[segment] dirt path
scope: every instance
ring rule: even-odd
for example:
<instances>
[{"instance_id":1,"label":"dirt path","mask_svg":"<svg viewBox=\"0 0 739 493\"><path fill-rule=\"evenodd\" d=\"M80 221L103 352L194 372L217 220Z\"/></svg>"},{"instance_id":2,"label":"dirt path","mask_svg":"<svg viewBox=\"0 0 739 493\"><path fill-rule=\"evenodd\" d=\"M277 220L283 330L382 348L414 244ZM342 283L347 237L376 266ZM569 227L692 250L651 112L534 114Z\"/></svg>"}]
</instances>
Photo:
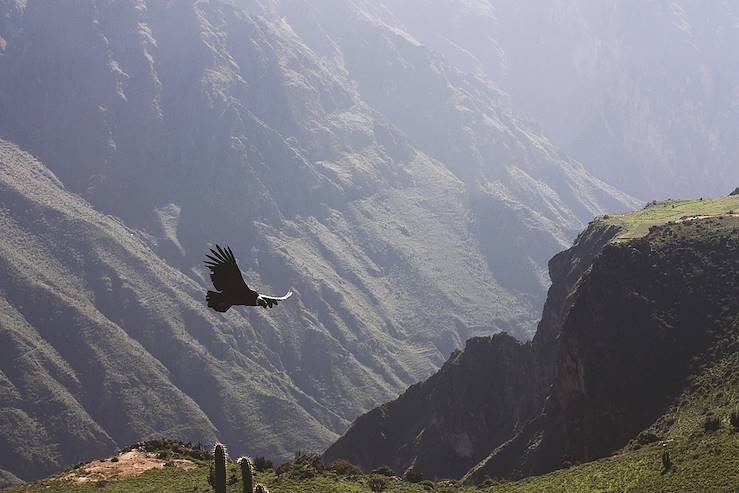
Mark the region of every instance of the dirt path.
<instances>
[{"instance_id":1,"label":"dirt path","mask_svg":"<svg viewBox=\"0 0 739 493\"><path fill-rule=\"evenodd\" d=\"M95 482L128 478L138 476L150 470L164 468L166 464L183 469L193 469L197 467L192 461L181 459L164 460L156 458L156 455L138 450L133 450L116 456L117 462L110 459L102 461L94 461L62 475L60 479L79 483Z\"/></svg>"}]
</instances>

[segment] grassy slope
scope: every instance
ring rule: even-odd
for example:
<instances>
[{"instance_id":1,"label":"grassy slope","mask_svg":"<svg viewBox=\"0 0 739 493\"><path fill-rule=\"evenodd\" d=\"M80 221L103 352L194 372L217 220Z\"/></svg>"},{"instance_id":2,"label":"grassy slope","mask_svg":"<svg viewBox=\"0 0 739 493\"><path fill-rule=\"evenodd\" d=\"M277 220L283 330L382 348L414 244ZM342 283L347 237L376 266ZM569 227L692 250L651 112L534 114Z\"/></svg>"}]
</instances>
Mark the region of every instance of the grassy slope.
<instances>
[{"instance_id":1,"label":"grassy slope","mask_svg":"<svg viewBox=\"0 0 739 493\"><path fill-rule=\"evenodd\" d=\"M645 236L648 232L650 227L662 225L672 221L679 221L683 218L698 216L717 216L733 212L739 215L739 196L729 196L711 200L670 200L651 204L639 211L628 213L606 216L605 220L609 223L625 228L615 241L624 241Z\"/></svg>"},{"instance_id":2,"label":"grassy slope","mask_svg":"<svg viewBox=\"0 0 739 493\"><path fill-rule=\"evenodd\" d=\"M197 492L212 492L212 488L208 485L208 463L198 461L198 468L190 470L167 468L150 472L136 478L123 481L112 481L106 484L105 491L113 493L157 493L165 491L174 493ZM361 493L372 491L367 486L368 476L352 478L341 478L331 475L302 480L278 478L271 472L257 474L256 482L266 484L272 493L330 493L334 492ZM83 493L100 491L99 484L73 485L66 481L52 479L9 489L7 493L44 491L50 493ZM412 484L402 481L389 479L387 492L408 493L422 492L426 491L422 485ZM236 465L230 464L227 471L227 477L235 476L240 478L240 471ZM228 486L228 492L242 492L241 482ZM472 490L470 487L460 491Z\"/></svg>"}]
</instances>

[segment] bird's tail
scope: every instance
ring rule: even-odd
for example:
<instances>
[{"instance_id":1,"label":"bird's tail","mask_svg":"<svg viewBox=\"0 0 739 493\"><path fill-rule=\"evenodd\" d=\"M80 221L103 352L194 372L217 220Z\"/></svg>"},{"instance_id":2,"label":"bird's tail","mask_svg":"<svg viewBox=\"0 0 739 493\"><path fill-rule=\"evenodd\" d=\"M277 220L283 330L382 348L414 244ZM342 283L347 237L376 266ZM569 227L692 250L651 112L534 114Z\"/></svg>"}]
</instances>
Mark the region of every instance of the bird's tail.
<instances>
[{"instance_id":1,"label":"bird's tail","mask_svg":"<svg viewBox=\"0 0 739 493\"><path fill-rule=\"evenodd\" d=\"M226 312L232 305L225 301L223 293L212 291L208 291L206 296L206 300L209 307L219 312Z\"/></svg>"}]
</instances>

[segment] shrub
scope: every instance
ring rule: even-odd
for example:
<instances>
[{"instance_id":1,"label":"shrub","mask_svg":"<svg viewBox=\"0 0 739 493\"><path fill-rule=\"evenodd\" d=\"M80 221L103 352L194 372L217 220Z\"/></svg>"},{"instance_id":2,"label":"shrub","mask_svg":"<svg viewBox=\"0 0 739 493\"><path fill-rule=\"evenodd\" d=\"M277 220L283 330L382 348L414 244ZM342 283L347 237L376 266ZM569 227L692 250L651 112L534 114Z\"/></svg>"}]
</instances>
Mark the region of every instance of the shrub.
<instances>
[{"instance_id":1,"label":"shrub","mask_svg":"<svg viewBox=\"0 0 739 493\"><path fill-rule=\"evenodd\" d=\"M270 470L274 468L273 462L270 460L260 456L253 459L253 466L256 471L260 472L264 472Z\"/></svg>"},{"instance_id":2,"label":"shrub","mask_svg":"<svg viewBox=\"0 0 739 493\"><path fill-rule=\"evenodd\" d=\"M404 479L411 483L418 483L423 480L423 475L413 467L411 467L405 472Z\"/></svg>"},{"instance_id":3,"label":"shrub","mask_svg":"<svg viewBox=\"0 0 739 493\"><path fill-rule=\"evenodd\" d=\"M480 484L480 487L485 488L489 488L495 486L496 486L500 483L498 481L493 479L489 477L485 477L487 478Z\"/></svg>"},{"instance_id":4,"label":"shrub","mask_svg":"<svg viewBox=\"0 0 739 493\"><path fill-rule=\"evenodd\" d=\"M661 437L651 432L644 431L639 433L637 437L637 442L641 445L645 445L659 441Z\"/></svg>"},{"instance_id":5,"label":"shrub","mask_svg":"<svg viewBox=\"0 0 739 493\"><path fill-rule=\"evenodd\" d=\"M327 467L328 470L340 476L352 476L361 475L362 473L361 469L356 465L346 460L341 459L334 462Z\"/></svg>"},{"instance_id":6,"label":"shrub","mask_svg":"<svg viewBox=\"0 0 739 493\"><path fill-rule=\"evenodd\" d=\"M386 465L383 465L372 471L372 474L377 474L382 475L388 477L393 477L397 476L397 475L393 469Z\"/></svg>"},{"instance_id":7,"label":"shrub","mask_svg":"<svg viewBox=\"0 0 739 493\"><path fill-rule=\"evenodd\" d=\"M384 491L387 487L388 481L387 477L380 475L372 475L368 480L367 484L370 490L374 492L380 492Z\"/></svg>"},{"instance_id":8,"label":"shrub","mask_svg":"<svg viewBox=\"0 0 739 493\"><path fill-rule=\"evenodd\" d=\"M123 450L123 452L134 450L140 450L149 453L162 453L169 454L168 457L187 458L199 460L212 460L212 453L200 443L194 445L192 442L184 442L175 440L163 439L154 439L144 442L138 442Z\"/></svg>"},{"instance_id":9,"label":"shrub","mask_svg":"<svg viewBox=\"0 0 739 493\"><path fill-rule=\"evenodd\" d=\"M718 416L710 415L706 417L704 423L704 431L717 431L720 427L720 417Z\"/></svg>"},{"instance_id":10,"label":"shrub","mask_svg":"<svg viewBox=\"0 0 739 493\"><path fill-rule=\"evenodd\" d=\"M119 458L117 456L112 458L111 457L111 462L119 462Z\"/></svg>"},{"instance_id":11,"label":"shrub","mask_svg":"<svg viewBox=\"0 0 739 493\"><path fill-rule=\"evenodd\" d=\"M729 420L734 429L739 430L739 409L732 411L729 416Z\"/></svg>"},{"instance_id":12,"label":"shrub","mask_svg":"<svg viewBox=\"0 0 739 493\"><path fill-rule=\"evenodd\" d=\"M420 485L424 487L424 489L429 490L434 490L435 488L435 483L429 480L424 480L420 482Z\"/></svg>"},{"instance_id":13,"label":"shrub","mask_svg":"<svg viewBox=\"0 0 739 493\"><path fill-rule=\"evenodd\" d=\"M305 454L301 452L297 452L293 460L278 466L275 472L278 476L285 474L294 479L307 479L315 477L319 475L325 470L319 454L313 453Z\"/></svg>"}]
</instances>

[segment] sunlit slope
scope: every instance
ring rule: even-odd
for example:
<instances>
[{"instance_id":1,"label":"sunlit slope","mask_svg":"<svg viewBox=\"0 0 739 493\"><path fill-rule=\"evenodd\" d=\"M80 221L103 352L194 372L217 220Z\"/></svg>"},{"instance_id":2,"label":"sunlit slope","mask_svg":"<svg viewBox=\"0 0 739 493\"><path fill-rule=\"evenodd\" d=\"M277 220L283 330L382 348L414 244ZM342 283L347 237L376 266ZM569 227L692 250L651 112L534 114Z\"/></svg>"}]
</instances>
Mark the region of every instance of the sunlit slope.
<instances>
[{"instance_id":1,"label":"sunlit slope","mask_svg":"<svg viewBox=\"0 0 739 493\"><path fill-rule=\"evenodd\" d=\"M723 216L739 216L739 196L733 195L716 199L704 200L672 200L650 203L642 210L628 213L612 214L602 219L608 223L615 225L623 229L615 241L624 241L645 236L651 227L663 225L670 222L681 222Z\"/></svg>"},{"instance_id":2,"label":"sunlit slope","mask_svg":"<svg viewBox=\"0 0 739 493\"><path fill-rule=\"evenodd\" d=\"M186 437L207 442L219 436L240 437L258 444L256 451L286 454L286 441L305 447L330 439L343 420L296 388L282 370L271 365L268 350L249 322L236 313L218 318L204 308L201 287L157 258L138 234L90 208L89 204L67 192L48 170L13 146L3 142L0 146L0 218L3 234L0 240L0 382L4 391L0 394L0 464L22 478L38 478L63 466L113 450L116 446L157 434Z\"/></svg>"}]
</instances>

